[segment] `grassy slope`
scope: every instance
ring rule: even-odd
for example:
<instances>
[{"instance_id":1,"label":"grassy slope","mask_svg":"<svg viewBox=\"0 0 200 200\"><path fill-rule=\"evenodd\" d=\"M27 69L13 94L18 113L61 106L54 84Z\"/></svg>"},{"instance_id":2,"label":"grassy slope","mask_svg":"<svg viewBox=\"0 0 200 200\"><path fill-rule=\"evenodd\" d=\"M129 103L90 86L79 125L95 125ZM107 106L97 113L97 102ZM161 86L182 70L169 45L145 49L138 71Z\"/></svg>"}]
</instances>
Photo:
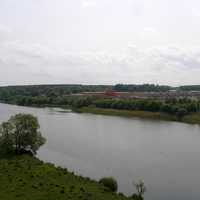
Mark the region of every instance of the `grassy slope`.
<instances>
[{"instance_id":1,"label":"grassy slope","mask_svg":"<svg viewBox=\"0 0 200 200\"><path fill-rule=\"evenodd\" d=\"M183 118L183 122L187 123L196 124L200 124L200 113L193 113L195 114L188 115Z\"/></svg>"},{"instance_id":2,"label":"grassy slope","mask_svg":"<svg viewBox=\"0 0 200 200\"><path fill-rule=\"evenodd\" d=\"M138 111L121 110L113 109L106 109L91 107L86 107L78 109L79 112L88 113L99 114L108 115L119 116L132 117L136 117L149 119L173 121L177 121L176 117L173 115L166 114L164 113L156 112ZM200 124L200 113L196 113L185 116L182 120L182 122L194 124Z\"/></svg>"},{"instance_id":3,"label":"grassy slope","mask_svg":"<svg viewBox=\"0 0 200 200\"><path fill-rule=\"evenodd\" d=\"M84 200L127 200L128 198L113 193L109 191L101 185L94 181L84 178L75 175L61 168L57 168L50 164L45 164L37 159L27 156L20 156L10 159L0 159L0 199L5 200L71 200L79 200L77 199Z\"/></svg>"}]
</instances>

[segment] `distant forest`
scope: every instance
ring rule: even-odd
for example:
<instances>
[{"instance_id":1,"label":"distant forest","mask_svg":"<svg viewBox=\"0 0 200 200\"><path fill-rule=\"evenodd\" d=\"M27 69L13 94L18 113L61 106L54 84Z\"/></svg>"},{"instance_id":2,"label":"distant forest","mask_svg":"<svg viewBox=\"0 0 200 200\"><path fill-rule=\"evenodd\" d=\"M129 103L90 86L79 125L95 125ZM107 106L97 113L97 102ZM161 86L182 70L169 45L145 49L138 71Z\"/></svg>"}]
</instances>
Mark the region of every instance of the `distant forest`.
<instances>
[{"instance_id":1,"label":"distant forest","mask_svg":"<svg viewBox=\"0 0 200 200\"><path fill-rule=\"evenodd\" d=\"M189 85L177 87L173 87L165 85L145 84L138 85L136 84L127 84L105 85L87 85L69 84L67 85L34 85L22 86L8 86L0 87L0 100L2 97L5 98L11 96L17 96L15 95L26 96L33 96L31 97L40 96L45 96L49 97L56 96L62 96L68 94L74 94L82 92L98 92L102 91L111 90L118 92L166 92L171 90L186 91L200 91L200 85Z\"/></svg>"},{"instance_id":2,"label":"distant forest","mask_svg":"<svg viewBox=\"0 0 200 200\"><path fill-rule=\"evenodd\" d=\"M176 88L169 86L150 84L144 84L140 85L132 84L128 84L106 85L71 85L40 85L18 86L10 86L0 87L0 101L9 103L13 104L24 105L34 105L38 106L43 105L73 105L72 101L76 101L81 97L71 97L70 98L71 94L75 94L83 92L102 92L106 91L127 92L166 92L171 90L184 91L200 91L200 85L182 86ZM94 100L94 97L88 98L86 104L90 103L88 101Z\"/></svg>"},{"instance_id":3,"label":"distant forest","mask_svg":"<svg viewBox=\"0 0 200 200\"><path fill-rule=\"evenodd\" d=\"M200 91L200 86L183 86L175 88L168 86L161 86L152 84L134 85L117 84L113 86L109 85L44 85L22 86L14 86L0 87L0 101L8 103L26 106L57 106L68 107L76 109L84 107L92 106L98 108L105 108L125 110L138 110L156 112L161 112L176 115L178 119L190 113L195 113L200 111L200 101L191 99L166 99L165 101L152 99L121 99L103 98L95 96L76 95L77 93L84 92L99 92L106 91L129 92L165 92L176 89L178 91Z\"/></svg>"},{"instance_id":4,"label":"distant forest","mask_svg":"<svg viewBox=\"0 0 200 200\"><path fill-rule=\"evenodd\" d=\"M0 101L13 104L24 105L33 105L37 106L50 105L71 105L73 101L78 99L78 97L74 98L75 97L68 97L72 94L75 94L83 92L98 92L107 90L111 90L113 86L105 85L32 85L28 86L14 86L0 87Z\"/></svg>"}]
</instances>

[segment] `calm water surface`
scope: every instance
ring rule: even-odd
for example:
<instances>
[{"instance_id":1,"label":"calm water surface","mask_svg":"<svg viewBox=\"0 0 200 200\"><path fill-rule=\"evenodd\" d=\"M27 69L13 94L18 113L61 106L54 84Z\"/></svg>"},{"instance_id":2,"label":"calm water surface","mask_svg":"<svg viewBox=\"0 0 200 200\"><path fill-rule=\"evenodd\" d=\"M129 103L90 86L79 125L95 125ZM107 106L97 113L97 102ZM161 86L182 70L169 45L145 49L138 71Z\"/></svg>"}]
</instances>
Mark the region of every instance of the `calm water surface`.
<instances>
[{"instance_id":1,"label":"calm water surface","mask_svg":"<svg viewBox=\"0 0 200 200\"><path fill-rule=\"evenodd\" d=\"M78 174L96 179L106 176L114 176L118 181L120 191L128 195L135 192L133 182L143 178L148 190L145 196L148 200L200 200L200 126L171 122L145 120L87 114L79 114L68 112L63 112L62 110L53 108L31 108L2 104L0 104L0 122L7 120L10 116L20 112L33 114L38 117L43 135L47 138L47 143L38 151L38 157L43 160L65 167Z\"/></svg>"}]
</instances>

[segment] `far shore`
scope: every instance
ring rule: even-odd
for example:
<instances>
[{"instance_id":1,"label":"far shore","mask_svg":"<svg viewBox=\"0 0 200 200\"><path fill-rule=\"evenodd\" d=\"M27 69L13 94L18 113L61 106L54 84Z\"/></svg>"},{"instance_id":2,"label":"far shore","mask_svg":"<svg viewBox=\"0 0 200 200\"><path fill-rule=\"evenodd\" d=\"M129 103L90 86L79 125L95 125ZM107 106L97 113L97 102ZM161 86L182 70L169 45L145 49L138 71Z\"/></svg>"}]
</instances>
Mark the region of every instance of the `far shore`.
<instances>
[{"instance_id":1,"label":"far shore","mask_svg":"<svg viewBox=\"0 0 200 200\"><path fill-rule=\"evenodd\" d=\"M77 109L74 110L75 112L84 113L98 114L105 115L115 116L130 117L128 118L134 117L147 119L156 120L175 121L184 123L195 124L200 124L200 113L193 113L185 116L181 121L176 118L176 116L164 113L158 112L139 111L129 110L110 109L106 109L93 107L85 107Z\"/></svg>"},{"instance_id":2,"label":"far shore","mask_svg":"<svg viewBox=\"0 0 200 200\"><path fill-rule=\"evenodd\" d=\"M81 113L87 113L112 116L117 116L133 118L149 119L154 120L173 121L184 123L193 124L199 124L200 126L200 112L196 113L192 113L185 116L183 118L181 121L177 119L175 115L171 115L166 113L158 112L154 112L135 110L126 110L102 108L93 107L93 106L78 108L73 108L72 106L68 105L60 105L45 104L43 105L37 106L39 105L28 105L24 107L43 108L60 108L66 110L71 110L72 112ZM5 102L0 101L0 103L14 105L21 106L16 104Z\"/></svg>"}]
</instances>

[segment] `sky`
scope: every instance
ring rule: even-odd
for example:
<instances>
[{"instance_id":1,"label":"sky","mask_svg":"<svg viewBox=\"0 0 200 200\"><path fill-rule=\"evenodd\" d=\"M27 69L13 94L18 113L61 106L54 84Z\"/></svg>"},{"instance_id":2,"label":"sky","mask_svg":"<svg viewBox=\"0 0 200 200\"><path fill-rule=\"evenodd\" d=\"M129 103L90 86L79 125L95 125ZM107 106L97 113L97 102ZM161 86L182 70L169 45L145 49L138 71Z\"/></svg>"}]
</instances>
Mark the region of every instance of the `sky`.
<instances>
[{"instance_id":1,"label":"sky","mask_svg":"<svg viewBox=\"0 0 200 200\"><path fill-rule=\"evenodd\" d=\"M115 84L119 83L136 84L149 83L170 85L175 86L189 84L200 84L200 0L55 0L0 0L0 85L48 84Z\"/></svg>"}]
</instances>

